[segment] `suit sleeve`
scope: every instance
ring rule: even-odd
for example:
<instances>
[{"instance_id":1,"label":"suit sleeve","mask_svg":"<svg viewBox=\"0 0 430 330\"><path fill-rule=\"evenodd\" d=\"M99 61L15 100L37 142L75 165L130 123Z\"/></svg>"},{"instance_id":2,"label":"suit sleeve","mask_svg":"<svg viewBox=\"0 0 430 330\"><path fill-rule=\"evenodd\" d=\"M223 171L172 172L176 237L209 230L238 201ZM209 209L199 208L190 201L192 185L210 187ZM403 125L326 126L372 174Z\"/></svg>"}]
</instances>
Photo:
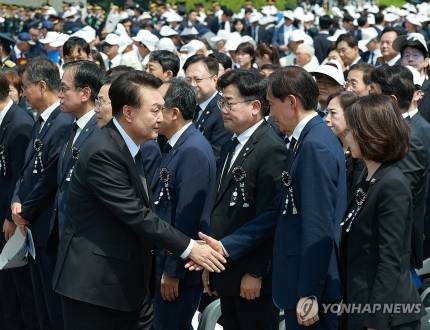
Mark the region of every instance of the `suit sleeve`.
<instances>
[{"instance_id":1,"label":"suit sleeve","mask_svg":"<svg viewBox=\"0 0 430 330\"><path fill-rule=\"evenodd\" d=\"M53 200L57 189L57 174L59 154L62 149L64 141L64 135L59 133L51 140L51 144L45 152L48 154L47 160L44 166L44 171L38 174L38 179L33 188L24 201L22 201L22 210L21 214L23 218L31 222L35 220L40 215L42 211L48 207ZM32 164L28 165L32 167Z\"/></svg>"},{"instance_id":2,"label":"suit sleeve","mask_svg":"<svg viewBox=\"0 0 430 330\"><path fill-rule=\"evenodd\" d=\"M209 141L212 146L213 150L217 163L220 167L220 152L222 147L229 139L231 135L224 127L223 120L219 109L217 107L214 111L215 113L211 114L217 116L216 120L213 126L210 131L212 133L207 137Z\"/></svg>"},{"instance_id":3,"label":"suit sleeve","mask_svg":"<svg viewBox=\"0 0 430 330\"><path fill-rule=\"evenodd\" d=\"M211 165L207 157L201 151L190 149L180 159L180 171L176 173L175 191L176 203L175 207L174 224L175 228L190 237L198 239L197 235L198 231L207 232L209 224L214 189L215 177L215 164ZM177 256L170 255L166 257L164 268L164 272L169 276L181 279L185 277L187 271L184 266L186 262Z\"/></svg>"},{"instance_id":4,"label":"suit sleeve","mask_svg":"<svg viewBox=\"0 0 430 330\"><path fill-rule=\"evenodd\" d=\"M378 251L377 261L379 261L376 270L374 283L369 294L369 304L375 304L392 303L392 289L399 286L400 276L399 270L402 269L403 255L405 238L404 237L405 233L410 233L408 221L410 214L412 201L409 189L399 179L392 179L380 190L382 196L379 196L377 213L375 219L377 223ZM364 326L370 328L383 329L388 323L389 314L385 313L374 313L366 315Z\"/></svg>"},{"instance_id":5,"label":"suit sleeve","mask_svg":"<svg viewBox=\"0 0 430 330\"><path fill-rule=\"evenodd\" d=\"M128 168L121 156L113 153L103 152L99 152L92 155L88 161L87 170L87 181L88 185L95 195L115 216L120 221L129 227L142 240L149 240L154 244L163 247L180 256L186 249L190 241L188 237L172 227L166 222L159 218L145 203L131 181Z\"/></svg>"},{"instance_id":6,"label":"suit sleeve","mask_svg":"<svg viewBox=\"0 0 430 330\"><path fill-rule=\"evenodd\" d=\"M297 161L299 165L294 176L298 179L299 187L295 189L299 191L299 212L301 221L300 254L300 263L298 279L298 297L315 296L320 299L331 256L333 252L335 239L334 234L335 218L336 198L339 170L336 160L326 145L314 143L303 143Z\"/></svg>"},{"instance_id":7,"label":"suit sleeve","mask_svg":"<svg viewBox=\"0 0 430 330\"><path fill-rule=\"evenodd\" d=\"M24 162L25 158L26 150L28 146L31 136L32 124L23 124L16 128L15 138L10 142L13 147L13 152L9 152L10 162L10 170L12 174L10 190L8 196L12 198L16 184L19 178L19 174ZM8 209L7 220L12 221L11 211L10 207L11 203L10 199L8 202Z\"/></svg>"}]
</instances>

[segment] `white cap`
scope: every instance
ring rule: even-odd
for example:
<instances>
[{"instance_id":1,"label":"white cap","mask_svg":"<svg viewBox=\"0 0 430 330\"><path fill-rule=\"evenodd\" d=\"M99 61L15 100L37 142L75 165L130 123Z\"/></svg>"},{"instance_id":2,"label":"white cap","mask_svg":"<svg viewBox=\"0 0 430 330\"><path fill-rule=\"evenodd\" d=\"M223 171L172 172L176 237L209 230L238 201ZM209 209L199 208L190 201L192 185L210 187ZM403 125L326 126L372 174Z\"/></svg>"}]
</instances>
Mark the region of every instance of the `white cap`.
<instances>
[{"instance_id":1,"label":"white cap","mask_svg":"<svg viewBox=\"0 0 430 330\"><path fill-rule=\"evenodd\" d=\"M337 7L332 7L331 10L333 14L333 16L338 17L343 17L343 14L341 10Z\"/></svg>"},{"instance_id":2,"label":"white cap","mask_svg":"<svg viewBox=\"0 0 430 330\"><path fill-rule=\"evenodd\" d=\"M64 44L70 37L68 34L62 34L60 33L57 38L56 40L49 44L49 46L54 47L52 48L62 47Z\"/></svg>"},{"instance_id":3,"label":"white cap","mask_svg":"<svg viewBox=\"0 0 430 330\"><path fill-rule=\"evenodd\" d=\"M176 13L171 13L167 16L166 21L170 23L173 22L181 22L183 21L183 17Z\"/></svg>"},{"instance_id":4,"label":"white cap","mask_svg":"<svg viewBox=\"0 0 430 330\"><path fill-rule=\"evenodd\" d=\"M162 26L159 33L161 37L168 37L176 35L179 33L170 27L165 25L166 26Z\"/></svg>"},{"instance_id":5,"label":"white cap","mask_svg":"<svg viewBox=\"0 0 430 330\"><path fill-rule=\"evenodd\" d=\"M119 53L123 53L126 48L132 44L133 44L133 40L127 35L123 35L122 37L121 35L121 43L118 51Z\"/></svg>"},{"instance_id":6,"label":"white cap","mask_svg":"<svg viewBox=\"0 0 430 330\"><path fill-rule=\"evenodd\" d=\"M166 38L161 38L158 42L156 46L156 49L161 50L166 50L176 54L177 52L176 46L174 44L172 40L172 39L165 37Z\"/></svg>"},{"instance_id":7,"label":"white cap","mask_svg":"<svg viewBox=\"0 0 430 330\"><path fill-rule=\"evenodd\" d=\"M327 41L328 40L332 42L336 42L338 38L342 35L347 33L347 31L342 29L337 29L339 30L336 30L334 34L331 36L327 37Z\"/></svg>"},{"instance_id":8,"label":"white cap","mask_svg":"<svg viewBox=\"0 0 430 330\"><path fill-rule=\"evenodd\" d=\"M219 31L218 29L217 35L211 38L211 42L213 42L215 43L222 40L228 40L231 33L225 30L221 29Z\"/></svg>"},{"instance_id":9,"label":"white cap","mask_svg":"<svg viewBox=\"0 0 430 330\"><path fill-rule=\"evenodd\" d=\"M293 31L290 36L289 41L290 42L296 42L303 41L303 43L305 43L311 46L313 46L313 39L307 34L302 30L296 29L298 30L293 30Z\"/></svg>"},{"instance_id":10,"label":"white cap","mask_svg":"<svg viewBox=\"0 0 430 330\"><path fill-rule=\"evenodd\" d=\"M121 39L118 35L113 33L109 33L105 38L103 42L108 44L111 45L116 45L120 46L121 44Z\"/></svg>"},{"instance_id":11,"label":"white cap","mask_svg":"<svg viewBox=\"0 0 430 330\"><path fill-rule=\"evenodd\" d=\"M260 18L259 23L259 24L263 26L268 24L276 22L276 17L272 16L264 16Z\"/></svg>"},{"instance_id":12,"label":"white cap","mask_svg":"<svg viewBox=\"0 0 430 330\"><path fill-rule=\"evenodd\" d=\"M375 18L374 14L370 14L372 13L368 14L367 19L367 23L370 25L374 25L376 24L375 19Z\"/></svg>"},{"instance_id":13,"label":"white cap","mask_svg":"<svg viewBox=\"0 0 430 330\"><path fill-rule=\"evenodd\" d=\"M250 15L249 21L251 24L259 21L262 17L263 16L259 13L254 13Z\"/></svg>"},{"instance_id":14,"label":"white cap","mask_svg":"<svg viewBox=\"0 0 430 330\"><path fill-rule=\"evenodd\" d=\"M150 14L146 12L145 12L139 16L137 20L140 21L144 20L149 19L151 20L152 18Z\"/></svg>"},{"instance_id":15,"label":"white cap","mask_svg":"<svg viewBox=\"0 0 430 330\"><path fill-rule=\"evenodd\" d=\"M294 21L295 17L294 13L292 11L286 10L288 11L284 11L283 14L284 18L286 18L292 21Z\"/></svg>"},{"instance_id":16,"label":"white cap","mask_svg":"<svg viewBox=\"0 0 430 330\"><path fill-rule=\"evenodd\" d=\"M57 11L51 6L44 12L45 15L56 16L58 15Z\"/></svg>"},{"instance_id":17,"label":"white cap","mask_svg":"<svg viewBox=\"0 0 430 330\"><path fill-rule=\"evenodd\" d=\"M199 34L197 30L193 25L192 27L188 27L183 29L183 31L179 34L182 36L194 35L198 35Z\"/></svg>"},{"instance_id":18,"label":"white cap","mask_svg":"<svg viewBox=\"0 0 430 330\"><path fill-rule=\"evenodd\" d=\"M257 46L256 42L251 36L245 35L246 36L242 36L241 41L241 43L247 42L252 44L255 50Z\"/></svg>"},{"instance_id":19,"label":"white cap","mask_svg":"<svg viewBox=\"0 0 430 330\"><path fill-rule=\"evenodd\" d=\"M68 18L74 16L78 14L78 10L73 6L71 6L68 10L63 13L63 18Z\"/></svg>"},{"instance_id":20,"label":"white cap","mask_svg":"<svg viewBox=\"0 0 430 330\"><path fill-rule=\"evenodd\" d=\"M242 39L241 35L237 32L232 32L234 33L231 33L229 38L226 43L224 48L225 48L226 51L236 51L237 48L242 41Z\"/></svg>"},{"instance_id":21,"label":"white cap","mask_svg":"<svg viewBox=\"0 0 430 330\"><path fill-rule=\"evenodd\" d=\"M421 23L417 16L413 14L410 14L406 16L406 20L411 24L417 26L421 26Z\"/></svg>"},{"instance_id":22,"label":"white cap","mask_svg":"<svg viewBox=\"0 0 430 330\"><path fill-rule=\"evenodd\" d=\"M262 7L261 12L262 13L265 15L269 16L274 15L276 15L278 11L275 6L271 5L273 6L266 6Z\"/></svg>"},{"instance_id":23,"label":"white cap","mask_svg":"<svg viewBox=\"0 0 430 330\"><path fill-rule=\"evenodd\" d=\"M204 43L203 42L199 40L193 39L188 43L181 47L180 52L184 52L187 53L188 56L191 56L195 54L200 50L205 48L206 47Z\"/></svg>"},{"instance_id":24,"label":"white cap","mask_svg":"<svg viewBox=\"0 0 430 330\"><path fill-rule=\"evenodd\" d=\"M140 30L136 36L132 38L134 41L139 42L145 45L150 51L154 51L155 47L159 40L159 38L147 30Z\"/></svg>"},{"instance_id":25,"label":"white cap","mask_svg":"<svg viewBox=\"0 0 430 330\"><path fill-rule=\"evenodd\" d=\"M406 47L409 46L413 47L414 46L422 46L429 54L429 52L426 41L424 37L421 33L409 33L407 36L403 35L396 38L393 43L393 48L399 52Z\"/></svg>"},{"instance_id":26,"label":"white cap","mask_svg":"<svg viewBox=\"0 0 430 330\"><path fill-rule=\"evenodd\" d=\"M42 39L38 40L43 44L49 44L57 40L59 33L54 31L48 31L46 37Z\"/></svg>"},{"instance_id":27,"label":"white cap","mask_svg":"<svg viewBox=\"0 0 430 330\"><path fill-rule=\"evenodd\" d=\"M367 28L363 28L362 31L362 39L358 41L358 47L361 51L365 52L368 51L367 44L368 46L369 42L377 38L378 37L378 33L375 28L371 27Z\"/></svg>"},{"instance_id":28,"label":"white cap","mask_svg":"<svg viewBox=\"0 0 430 330\"><path fill-rule=\"evenodd\" d=\"M81 30L85 32L87 36L87 39L84 39L89 43L93 42L96 38L96 30L92 27L88 25L84 27Z\"/></svg>"},{"instance_id":29,"label":"white cap","mask_svg":"<svg viewBox=\"0 0 430 330\"><path fill-rule=\"evenodd\" d=\"M118 23L117 25L114 33L120 36L120 37L127 36L128 36L128 33L125 27L122 23Z\"/></svg>"},{"instance_id":30,"label":"white cap","mask_svg":"<svg viewBox=\"0 0 430 330\"><path fill-rule=\"evenodd\" d=\"M335 80L339 85L343 86L345 83L344 75L342 71L341 64L334 60L330 60L332 61L327 61L326 63L322 64L315 70L310 73L315 74L322 74L327 76Z\"/></svg>"},{"instance_id":31,"label":"white cap","mask_svg":"<svg viewBox=\"0 0 430 330\"><path fill-rule=\"evenodd\" d=\"M420 74L417 69L411 66L407 65L405 67L409 69L411 72L413 77L413 81L414 85L417 85L421 87L425 78L422 78Z\"/></svg>"},{"instance_id":32,"label":"white cap","mask_svg":"<svg viewBox=\"0 0 430 330\"><path fill-rule=\"evenodd\" d=\"M384 21L389 22L387 23L391 23L399 19L399 16L395 14L391 13L386 13L384 16Z\"/></svg>"}]
</instances>

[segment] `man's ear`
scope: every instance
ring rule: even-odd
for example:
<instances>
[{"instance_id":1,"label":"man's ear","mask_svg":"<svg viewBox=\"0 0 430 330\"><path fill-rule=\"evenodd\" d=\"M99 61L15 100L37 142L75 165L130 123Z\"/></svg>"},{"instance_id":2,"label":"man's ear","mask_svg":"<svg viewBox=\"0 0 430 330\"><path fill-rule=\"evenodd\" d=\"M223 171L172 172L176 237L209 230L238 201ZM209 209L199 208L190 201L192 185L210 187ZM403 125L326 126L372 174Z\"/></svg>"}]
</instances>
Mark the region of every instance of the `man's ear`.
<instances>
[{"instance_id":1,"label":"man's ear","mask_svg":"<svg viewBox=\"0 0 430 330\"><path fill-rule=\"evenodd\" d=\"M124 119L125 117L126 122L131 123L133 120L134 116L134 112L133 108L127 105L124 105L122 109L123 115Z\"/></svg>"},{"instance_id":2,"label":"man's ear","mask_svg":"<svg viewBox=\"0 0 430 330\"><path fill-rule=\"evenodd\" d=\"M396 96L394 95L390 95L390 96L396 104L398 104L398 100Z\"/></svg>"},{"instance_id":3,"label":"man's ear","mask_svg":"<svg viewBox=\"0 0 430 330\"><path fill-rule=\"evenodd\" d=\"M81 101L83 102L87 102L91 99L91 95L92 93L90 88L89 87L86 87L82 88L80 92L81 92Z\"/></svg>"}]
</instances>

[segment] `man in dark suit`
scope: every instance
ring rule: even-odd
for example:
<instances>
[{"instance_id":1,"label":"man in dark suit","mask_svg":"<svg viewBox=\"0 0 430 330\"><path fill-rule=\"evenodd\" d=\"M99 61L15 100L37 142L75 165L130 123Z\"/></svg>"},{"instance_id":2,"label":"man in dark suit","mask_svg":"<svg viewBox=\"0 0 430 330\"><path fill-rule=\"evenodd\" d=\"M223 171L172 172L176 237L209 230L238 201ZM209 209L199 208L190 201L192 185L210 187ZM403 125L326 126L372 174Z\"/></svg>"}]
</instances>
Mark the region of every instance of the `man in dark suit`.
<instances>
[{"instance_id":1,"label":"man in dark suit","mask_svg":"<svg viewBox=\"0 0 430 330\"><path fill-rule=\"evenodd\" d=\"M9 81L4 74L0 72L0 218L3 222L3 228L4 236L0 234L0 250L13 234L17 228L12 221L10 203L15 186L19 176L19 172L24 162L25 152L31 137L31 132L34 121L26 112L15 104L9 97ZM0 321L0 328L5 329L17 330L22 329L38 329L37 318L34 309L34 299L29 270L28 266L0 271L0 314Z\"/></svg>"},{"instance_id":2,"label":"man in dark suit","mask_svg":"<svg viewBox=\"0 0 430 330\"><path fill-rule=\"evenodd\" d=\"M196 89L197 93L197 106L193 120L196 126L208 140L212 146L217 162L219 161L221 147L230 139L231 134L225 130L220 110L217 104L218 99L221 97L217 91L216 86L218 75L219 63L213 58L200 55L194 55L187 59L183 67L186 78Z\"/></svg>"},{"instance_id":3,"label":"man in dark suit","mask_svg":"<svg viewBox=\"0 0 430 330\"><path fill-rule=\"evenodd\" d=\"M64 67L64 72L61 83L61 87L59 96L61 101L61 112L70 114L74 117L75 121L69 134L67 142L59 155L57 181L58 187L53 215L50 225L50 235L53 235L50 242L55 250L57 248L58 240L61 236L64 229L65 221L65 215L64 213L68 187L71 181L72 175L76 161L79 158L80 150L97 127L97 122L95 112L95 100L102 84L101 80L103 73L98 65L93 62L87 61L68 62Z\"/></svg>"},{"instance_id":4,"label":"man in dark suit","mask_svg":"<svg viewBox=\"0 0 430 330\"><path fill-rule=\"evenodd\" d=\"M164 149L163 158L151 185L156 214L189 237L196 238L199 231L208 232L210 216L214 198L216 174L216 163L212 148L208 142L192 123L196 101L195 91L185 80L174 78L164 97L163 121L160 125L160 133L168 139ZM155 329L190 329L192 319L198 306L203 289L201 283L201 277L199 273L187 272L184 266L185 262L180 258L171 254L166 250L157 250L155 272Z\"/></svg>"},{"instance_id":5,"label":"man in dark suit","mask_svg":"<svg viewBox=\"0 0 430 330\"><path fill-rule=\"evenodd\" d=\"M411 188L413 200L413 218L414 222L412 231L411 262L411 266L418 269L422 267L423 259L424 220L426 211L429 180L430 148L428 142L428 133L424 124L416 114L411 118L409 114L409 109L412 102L415 90L412 73L406 67L399 65L390 66L384 65L377 68L373 71L371 76L373 89L379 93L391 96L395 98L404 118L410 123L411 132L410 147L409 151L404 159L398 162L398 165L408 180Z\"/></svg>"},{"instance_id":6,"label":"man in dark suit","mask_svg":"<svg viewBox=\"0 0 430 330\"><path fill-rule=\"evenodd\" d=\"M223 147L220 168L220 177L217 186L218 190L211 220L211 234L217 239L224 238L264 211L269 205L276 191L276 185L280 183L280 175L287 159L285 145L263 118L269 108L265 96L266 83L263 76L255 70L233 70L223 75L218 82L218 88L224 93L220 103L225 126L228 130L234 133L233 140ZM210 276L210 284L220 297L223 325L224 329L279 329L279 311L273 304L271 296L271 286L272 276L271 269L273 237L269 237L264 242L256 243L250 252L228 263L225 273ZM208 273L204 272L204 283L209 291Z\"/></svg>"},{"instance_id":7,"label":"man in dark suit","mask_svg":"<svg viewBox=\"0 0 430 330\"><path fill-rule=\"evenodd\" d=\"M156 244L183 258L190 258L210 270L220 271L224 268L219 260L225 262L221 255L208 247L192 240L157 217L151 209L150 197L139 145L148 140L156 138L162 118L163 98L158 90L160 80L142 71L132 71L119 76L111 85L109 92L114 119L92 135L81 152L72 175L65 212L66 216L65 229L61 240L53 281L54 288L62 297L65 325L65 329L90 329L94 330L129 329L137 324L139 311L146 296L151 270L151 248Z\"/></svg>"},{"instance_id":8,"label":"man in dark suit","mask_svg":"<svg viewBox=\"0 0 430 330\"><path fill-rule=\"evenodd\" d=\"M50 221L52 214L55 195L57 187L57 172L58 158L64 143L66 134L72 123L72 116L60 112L60 102L57 94L59 89L60 77L58 67L47 59L34 59L27 67L23 77L24 94L31 106L40 113L39 119L33 127L32 138L26 152L25 159L12 199L12 219L23 231L27 225L32 232L37 256L34 261L31 257L29 261L39 324L42 329L62 329L62 316L59 297L53 292L51 283L55 260L55 253L47 252L47 245Z\"/></svg>"},{"instance_id":9,"label":"man in dark suit","mask_svg":"<svg viewBox=\"0 0 430 330\"><path fill-rule=\"evenodd\" d=\"M319 24L320 30L318 34L313 38L314 44L315 54L320 64L327 56L329 51L332 46L332 42L326 38L330 37L329 36L329 30L332 25L332 18L328 15L324 15L319 18Z\"/></svg>"},{"instance_id":10,"label":"man in dark suit","mask_svg":"<svg viewBox=\"0 0 430 330\"><path fill-rule=\"evenodd\" d=\"M298 67L287 67L275 72L269 77L267 94L272 113L282 132L292 131L289 147L289 158L282 174L283 189L277 195L271 209L261 214L221 240L222 246L218 241L201 235L212 246L220 251L222 247L232 260L237 260L250 251L259 242L273 234L273 230L276 225L273 253L273 271L272 292L275 305L285 311L286 329L302 329L303 325L311 325L317 322L315 327L319 329L337 329L337 315L323 310L321 304L338 303L341 299L341 287L338 268L337 253L339 244L340 224L346 208L346 185L344 153L339 142L315 111L318 98L318 87L310 74Z\"/></svg>"},{"instance_id":11,"label":"man in dark suit","mask_svg":"<svg viewBox=\"0 0 430 330\"><path fill-rule=\"evenodd\" d=\"M338 52L343 62L345 67L344 74L345 79L347 78L350 68L355 64L364 63L360 56L359 52L358 43L356 39L349 33L340 35L335 44Z\"/></svg>"}]
</instances>

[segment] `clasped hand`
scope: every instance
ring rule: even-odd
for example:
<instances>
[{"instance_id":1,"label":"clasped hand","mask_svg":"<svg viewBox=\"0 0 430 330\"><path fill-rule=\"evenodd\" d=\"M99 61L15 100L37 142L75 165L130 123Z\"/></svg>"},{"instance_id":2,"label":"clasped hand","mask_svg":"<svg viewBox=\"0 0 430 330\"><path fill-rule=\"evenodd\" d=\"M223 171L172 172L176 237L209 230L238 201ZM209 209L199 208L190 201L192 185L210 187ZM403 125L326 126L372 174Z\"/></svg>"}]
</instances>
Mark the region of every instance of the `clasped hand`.
<instances>
[{"instance_id":1,"label":"clasped hand","mask_svg":"<svg viewBox=\"0 0 430 330\"><path fill-rule=\"evenodd\" d=\"M16 226L18 226L22 234L25 235L26 231L26 227L25 226L29 224L29 221L25 219L21 216L21 211L22 206L21 203L15 203L17 202L13 203L11 207L12 213L12 220Z\"/></svg>"},{"instance_id":2,"label":"clasped hand","mask_svg":"<svg viewBox=\"0 0 430 330\"><path fill-rule=\"evenodd\" d=\"M226 269L223 264L227 262L223 255L222 251L216 250L210 245L205 242L201 241L194 241L194 244L189 256L189 258L192 260L187 263L185 267L191 270L200 270L205 269L210 272L220 272ZM193 265L193 268L187 267L187 265Z\"/></svg>"}]
</instances>

